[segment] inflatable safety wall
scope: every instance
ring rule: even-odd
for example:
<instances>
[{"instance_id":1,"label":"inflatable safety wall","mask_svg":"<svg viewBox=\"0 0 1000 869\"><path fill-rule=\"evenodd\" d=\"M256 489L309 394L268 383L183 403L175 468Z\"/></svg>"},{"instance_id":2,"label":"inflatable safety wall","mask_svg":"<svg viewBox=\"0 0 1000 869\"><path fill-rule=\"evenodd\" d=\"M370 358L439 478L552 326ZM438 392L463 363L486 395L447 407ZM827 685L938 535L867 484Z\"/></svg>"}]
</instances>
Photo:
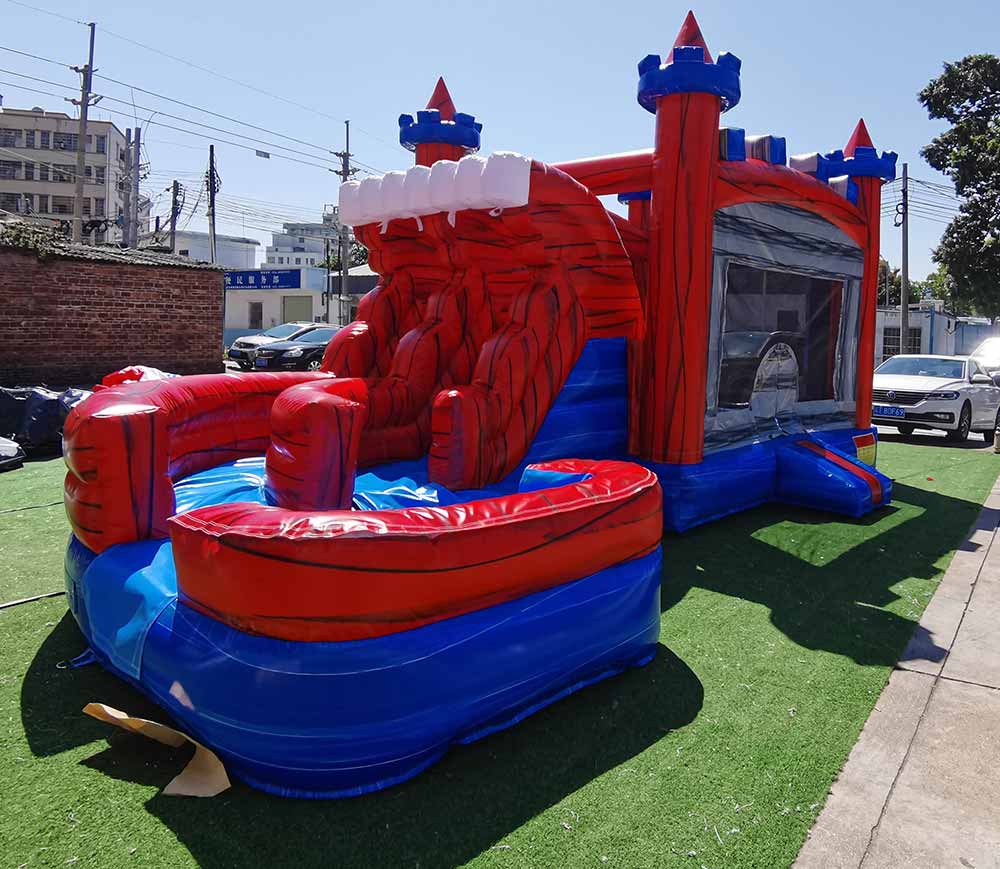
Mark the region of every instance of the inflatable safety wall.
<instances>
[{"instance_id":1,"label":"inflatable safety wall","mask_svg":"<svg viewBox=\"0 0 1000 869\"><path fill-rule=\"evenodd\" d=\"M66 507L74 530L66 561L70 605L98 661L151 696L246 783L283 795L334 797L360 794L403 781L435 761L453 744L481 738L584 686L652 659L659 634L662 527L680 529L773 499L857 517L889 501L892 484L874 468L875 435L870 418L880 182L893 175L895 155L877 155L861 123L845 151L786 160L783 139L719 127L719 117L740 98L740 61L728 54L713 61L691 15L666 62L653 54L639 64L639 103L656 116L654 149L551 165L509 152L478 156L482 124L457 110L440 80L426 110L399 118L400 143L415 153L412 168L342 185L339 214L366 246L380 282L329 344L319 372L271 372L263 355L252 373L145 380L104 389L74 408L65 425ZM598 197L612 193L628 204L628 218L606 209Z\"/></svg>"}]
</instances>

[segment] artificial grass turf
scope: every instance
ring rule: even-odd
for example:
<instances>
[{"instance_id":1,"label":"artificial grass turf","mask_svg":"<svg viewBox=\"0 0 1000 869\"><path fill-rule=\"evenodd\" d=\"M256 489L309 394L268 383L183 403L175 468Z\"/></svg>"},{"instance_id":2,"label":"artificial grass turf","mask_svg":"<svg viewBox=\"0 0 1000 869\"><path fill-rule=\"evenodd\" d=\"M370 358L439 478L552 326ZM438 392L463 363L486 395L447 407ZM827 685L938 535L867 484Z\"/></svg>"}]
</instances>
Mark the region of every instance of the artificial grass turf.
<instances>
[{"instance_id":1,"label":"artificial grass turf","mask_svg":"<svg viewBox=\"0 0 1000 869\"><path fill-rule=\"evenodd\" d=\"M62 570L63 553L70 529L63 504L62 489L66 468L61 458L44 461L30 462L20 469L0 474L0 604L15 600L63 589Z\"/></svg>"},{"instance_id":2,"label":"artificial grass turf","mask_svg":"<svg viewBox=\"0 0 1000 869\"><path fill-rule=\"evenodd\" d=\"M54 665L82 651L82 640L59 598L0 611L3 670L0 679L0 851L11 865L150 865L447 866L470 863L480 866L770 867L790 864L952 553L970 527L1000 467L1000 460L984 449L956 449L925 438L906 445L886 439L880 446L880 466L897 480L895 504L861 522L834 521L822 514L777 507L762 508L665 540L664 613L660 652L652 664L569 697L507 731L451 752L443 762L409 783L372 796L337 802L284 801L238 786L211 801L163 797L158 793L181 766L177 753L94 722L78 713L85 702L98 699L147 717L158 712L139 695L99 669L63 670ZM61 549L65 541L35 535L36 550Z\"/></svg>"}]
</instances>

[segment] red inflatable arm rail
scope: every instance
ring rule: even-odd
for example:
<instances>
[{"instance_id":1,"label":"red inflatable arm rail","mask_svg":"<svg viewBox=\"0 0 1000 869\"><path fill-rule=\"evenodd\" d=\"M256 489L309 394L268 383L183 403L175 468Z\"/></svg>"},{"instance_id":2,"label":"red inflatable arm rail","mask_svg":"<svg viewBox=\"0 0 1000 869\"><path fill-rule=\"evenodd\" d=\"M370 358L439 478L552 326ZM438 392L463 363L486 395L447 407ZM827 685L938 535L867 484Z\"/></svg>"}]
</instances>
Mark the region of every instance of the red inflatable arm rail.
<instances>
[{"instance_id":1,"label":"red inflatable arm rail","mask_svg":"<svg viewBox=\"0 0 1000 869\"><path fill-rule=\"evenodd\" d=\"M552 273L542 276L529 292L517 298L508 323L482 350L471 385L444 391L435 400L432 418L433 437L427 468L432 479L454 489L480 488L500 480L512 470L524 456L553 401L575 363L587 337L583 308L562 274Z\"/></svg>"},{"instance_id":2,"label":"red inflatable arm rail","mask_svg":"<svg viewBox=\"0 0 1000 869\"><path fill-rule=\"evenodd\" d=\"M92 550L101 552L113 544L167 536L166 520L174 511L173 481L205 468L265 452L270 440L269 413L276 396L287 387L307 381L330 379L326 374L289 372L280 374L200 375L130 384L103 390L73 408L64 427L64 457L69 470L65 479L65 504L75 535Z\"/></svg>"},{"instance_id":3,"label":"red inflatable arm rail","mask_svg":"<svg viewBox=\"0 0 1000 869\"><path fill-rule=\"evenodd\" d=\"M639 466L623 462L567 460L540 464L539 469L590 476L586 481L451 506L368 512L340 511L305 514L260 505L228 504L198 509L169 519L180 596L185 603L239 629L276 638L305 641L340 641L374 637L407 630L563 584L653 551L661 541L661 494L655 474Z\"/></svg>"},{"instance_id":4,"label":"red inflatable arm rail","mask_svg":"<svg viewBox=\"0 0 1000 869\"><path fill-rule=\"evenodd\" d=\"M273 502L279 506L291 509L346 509L351 506L362 431L368 416L368 389L362 379L329 379L324 381L304 383L287 389L278 396L271 409L271 442L265 458L267 488Z\"/></svg>"}]
</instances>

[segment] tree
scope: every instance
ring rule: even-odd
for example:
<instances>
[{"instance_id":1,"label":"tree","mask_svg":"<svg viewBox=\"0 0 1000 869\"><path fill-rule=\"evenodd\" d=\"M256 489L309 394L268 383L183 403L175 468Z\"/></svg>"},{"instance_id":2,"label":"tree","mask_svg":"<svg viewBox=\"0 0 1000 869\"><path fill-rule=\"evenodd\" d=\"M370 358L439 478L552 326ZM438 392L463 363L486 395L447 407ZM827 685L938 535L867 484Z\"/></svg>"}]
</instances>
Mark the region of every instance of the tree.
<instances>
[{"instance_id":1,"label":"tree","mask_svg":"<svg viewBox=\"0 0 1000 869\"><path fill-rule=\"evenodd\" d=\"M353 239L350 243L350 247L348 259L349 268L364 264L368 262L368 249L363 245ZM339 250L335 252L331 250L330 257L320 262L320 266L327 268L337 273L340 269L340 259Z\"/></svg>"},{"instance_id":2,"label":"tree","mask_svg":"<svg viewBox=\"0 0 1000 869\"><path fill-rule=\"evenodd\" d=\"M969 55L956 63L946 63L942 74L930 82L917 96L931 118L946 121L952 126L922 149L922 155L932 167L948 175L954 183L958 194L964 198L957 216L951 221L934 253L934 260L944 266L952 281L951 293L954 304L990 317L1000 316L1000 57L987 54Z\"/></svg>"},{"instance_id":3,"label":"tree","mask_svg":"<svg viewBox=\"0 0 1000 869\"><path fill-rule=\"evenodd\" d=\"M899 268L892 267L886 259L880 257L878 281L878 303L897 307L900 303L901 291L901 272ZM921 297L921 287L919 281L910 281L910 303L917 303Z\"/></svg>"}]
</instances>

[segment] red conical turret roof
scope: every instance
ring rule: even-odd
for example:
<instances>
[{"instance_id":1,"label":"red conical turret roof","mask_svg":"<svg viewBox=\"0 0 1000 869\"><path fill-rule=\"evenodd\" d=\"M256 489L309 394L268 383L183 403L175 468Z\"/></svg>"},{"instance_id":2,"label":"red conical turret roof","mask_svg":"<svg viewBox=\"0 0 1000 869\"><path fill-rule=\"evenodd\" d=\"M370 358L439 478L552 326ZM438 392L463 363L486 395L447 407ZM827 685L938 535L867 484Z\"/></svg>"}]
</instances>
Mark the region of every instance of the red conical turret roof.
<instances>
[{"instance_id":1,"label":"red conical turret roof","mask_svg":"<svg viewBox=\"0 0 1000 869\"><path fill-rule=\"evenodd\" d=\"M709 50L693 12L689 11L678 34L673 46L675 48L685 46L699 46L704 49L705 57L705 62L709 63L713 62ZM668 62L672 63L672 50Z\"/></svg>"},{"instance_id":2,"label":"red conical turret roof","mask_svg":"<svg viewBox=\"0 0 1000 869\"><path fill-rule=\"evenodd\" d=\"M855 150L858 146L867 147L873 147L873 143L863 118L860 118L847 144L844 149L845 156L850 157L854 155Z\"/></svg>"},{"instance_id":3,"label":"red conical turret roof","mask_svg":"<svg viewBox=\"0 0 1000 869\"><path fill-rule=\"evenodd\" d=\"M438 109L442 120L450 121L454 119L456 109L443 78L440 76L426 107L428 109Z\"/></svg>"}]
</instances>

